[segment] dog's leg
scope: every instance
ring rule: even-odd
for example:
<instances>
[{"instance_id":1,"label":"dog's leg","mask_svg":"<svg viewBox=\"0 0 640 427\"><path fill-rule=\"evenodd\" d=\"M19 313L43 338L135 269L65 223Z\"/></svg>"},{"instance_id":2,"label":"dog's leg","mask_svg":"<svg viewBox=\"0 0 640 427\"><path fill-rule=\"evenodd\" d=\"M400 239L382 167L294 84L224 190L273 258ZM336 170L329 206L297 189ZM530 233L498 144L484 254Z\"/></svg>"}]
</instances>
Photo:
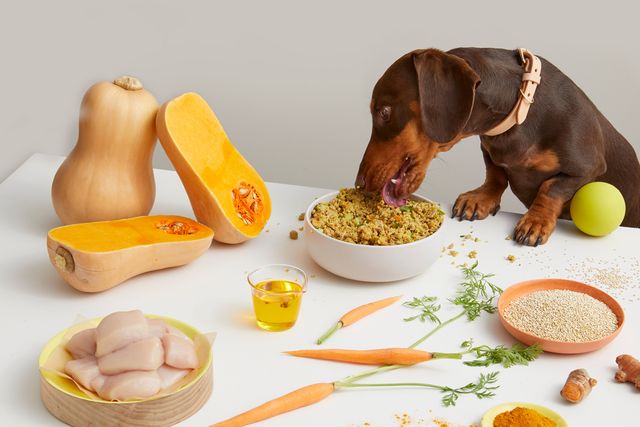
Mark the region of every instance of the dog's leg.
<instances>
[{"instance_id":1,"label":"dog's leg","mask_svg":"<svg viewBox=\"0 0 640 427\"><path fill-rule=\"evenodd\" d=\"M507 177L504 169L494 164L491 159L487 151L482 146L482 151L486 169L486 175L485 182L479 187L471 191L464 193L459 196L454 204L452 211L452 218L458 217L460 221L464 219L468 220L483 219L490 214L495 215L500 208L500 203L502 195L507 187L508 183Z\"/></svg>"},{"instance_id":2,"label":"dog's leg","mask_svg":"<svg viewBox=\"0 0 640 427\"><path fill-rule=\"evenodd\" d=\"M528 246L535 246L546 243L553 231L566 203L571 200L576 191L582 186L591 180L587 177L575 177L562 174L559 174L543 182L540 186L535 199L529 208L516 225L513 237L515 241Z\"/></svg>"}]
</instances>

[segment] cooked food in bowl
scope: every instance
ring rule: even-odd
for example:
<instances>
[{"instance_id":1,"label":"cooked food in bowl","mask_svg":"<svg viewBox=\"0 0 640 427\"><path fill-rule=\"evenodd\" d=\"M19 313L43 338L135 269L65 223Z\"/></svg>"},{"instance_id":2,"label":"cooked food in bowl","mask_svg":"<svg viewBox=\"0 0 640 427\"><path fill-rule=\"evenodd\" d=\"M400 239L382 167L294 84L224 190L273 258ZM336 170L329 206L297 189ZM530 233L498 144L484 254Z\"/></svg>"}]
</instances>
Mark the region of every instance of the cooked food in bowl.
<instances>
[{"instance_id":1,"label":"cooked food in bowl","mask_svg":"<svg viewBox=\"0 0 640 427\"><path fill-rule=\"evenodd\" d=\"M444 213L437 204L424 200L409 200L403 207L394 207L386 204L380 194L366 192L361 189L341 189L335 198L327 202L317 204L311 213L310 222L318 230L331 237L345 242L365 245L380 246L397 245L415 242L431 235L439 229L444 219Z\"/></svg>"}]
</instances>

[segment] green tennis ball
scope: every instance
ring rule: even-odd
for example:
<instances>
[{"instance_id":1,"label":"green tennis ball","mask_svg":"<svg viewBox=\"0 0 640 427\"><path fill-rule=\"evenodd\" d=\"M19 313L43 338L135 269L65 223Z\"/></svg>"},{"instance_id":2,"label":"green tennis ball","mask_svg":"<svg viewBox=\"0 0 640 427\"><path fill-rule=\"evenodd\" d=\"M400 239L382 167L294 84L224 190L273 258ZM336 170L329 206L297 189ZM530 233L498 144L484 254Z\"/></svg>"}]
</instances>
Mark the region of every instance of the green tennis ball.
<instances>
[{"instance_id":1,"label":"green tennis ball","mask_svg":"<svg viewBox=\"0 0 640 427\"><path fill-rule=\"evenodd\" d=\"M571 202L570 209L571 217L578 229L587 234L593 236L604 236L609 234L621 225L625 215L626 207L624 199L620 191L614 186L608 183L602 182L591 182L580 188L575 194Z\"/></svg>"}]
</instances>

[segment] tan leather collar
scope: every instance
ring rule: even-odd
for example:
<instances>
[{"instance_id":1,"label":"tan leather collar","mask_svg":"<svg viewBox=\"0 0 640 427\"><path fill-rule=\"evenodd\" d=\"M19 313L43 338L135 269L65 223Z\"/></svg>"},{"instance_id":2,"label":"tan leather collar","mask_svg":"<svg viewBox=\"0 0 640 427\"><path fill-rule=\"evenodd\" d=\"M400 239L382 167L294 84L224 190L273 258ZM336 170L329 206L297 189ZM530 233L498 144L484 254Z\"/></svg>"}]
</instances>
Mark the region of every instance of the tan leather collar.
<instances>
[{"instance_id":1,"label":"tan leather collar","mask_svg":"<svg viewBox=\"0 0 640 427\"><path fill-rule=\"evenodd\" d=\"M525 121L530 107L534 100L534 94L541 80L541 60L525 48L517 48L524 70L520 87L518 100L509 114L497 125L488 131L484 132L484 135L491 136L495 136L503 133L510 129L515 125L519 125Z\"/></svg>"}]
</instances>

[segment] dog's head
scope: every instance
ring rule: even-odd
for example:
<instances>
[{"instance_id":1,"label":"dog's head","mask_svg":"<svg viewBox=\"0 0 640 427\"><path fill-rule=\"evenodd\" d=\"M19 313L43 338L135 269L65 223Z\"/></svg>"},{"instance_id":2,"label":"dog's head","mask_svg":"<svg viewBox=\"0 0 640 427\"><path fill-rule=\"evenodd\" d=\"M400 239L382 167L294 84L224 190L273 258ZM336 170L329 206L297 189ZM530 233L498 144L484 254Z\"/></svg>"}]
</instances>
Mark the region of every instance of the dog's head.
<instances>
[{"instance_id":1,"label":"dog's head","mask_svg":"<svg viewBox=\"0 0 640 427\"><path fill-rule=\"evenodd\" d=\"M390 66L374 87L370 108L372 116L372 131L370 140L360 165L355 185L369 191L381 192L386 202L393 205L402 205L405 199L419 187L433 158L440 152L447 151L464 136L463 130L469 119L473 105L476 87L480 80L475 71L462 59L435 49L413 51L403 56Z\"/></svg>"}]
</instances>

